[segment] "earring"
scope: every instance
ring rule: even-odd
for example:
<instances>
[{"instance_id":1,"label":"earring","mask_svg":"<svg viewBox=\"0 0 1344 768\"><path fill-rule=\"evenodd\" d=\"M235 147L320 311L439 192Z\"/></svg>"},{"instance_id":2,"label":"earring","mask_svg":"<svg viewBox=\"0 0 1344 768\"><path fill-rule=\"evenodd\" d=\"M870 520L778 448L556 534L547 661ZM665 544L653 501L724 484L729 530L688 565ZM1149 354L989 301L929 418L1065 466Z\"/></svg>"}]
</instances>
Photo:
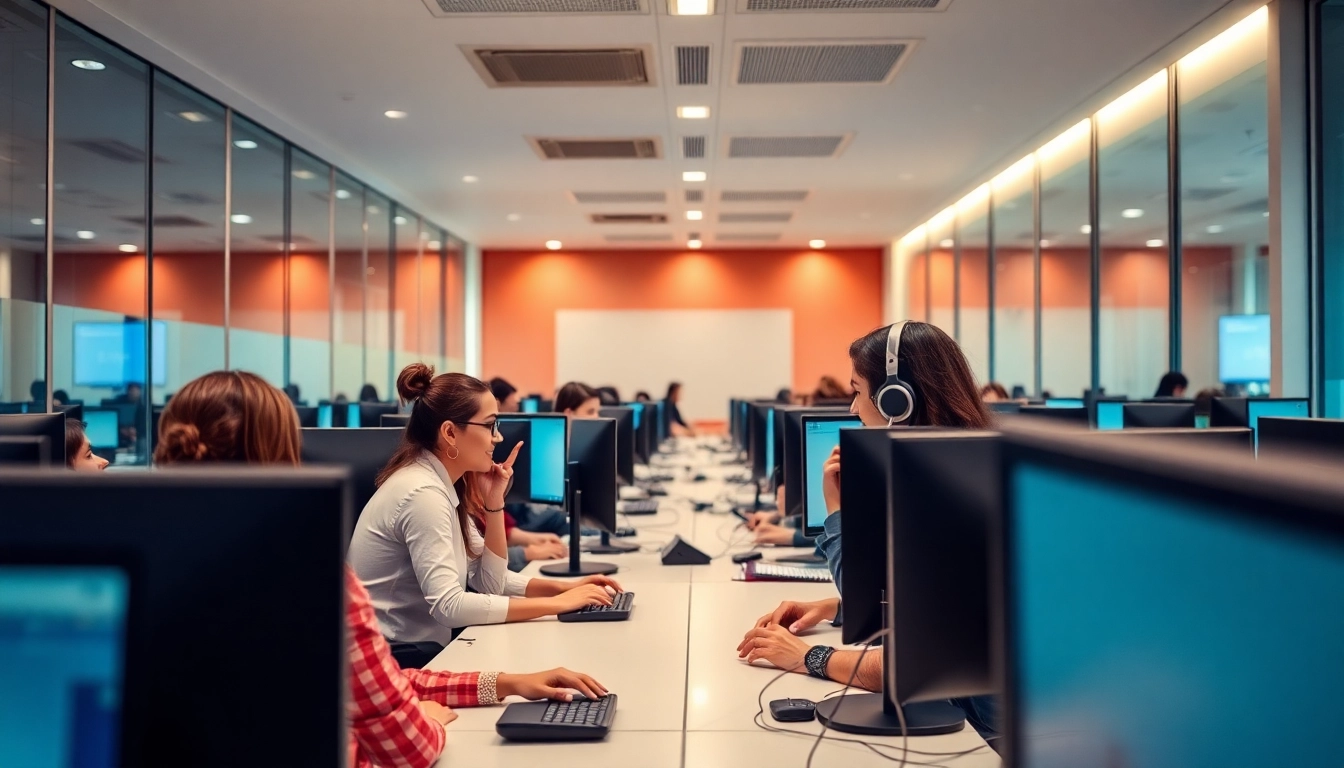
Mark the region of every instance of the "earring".
<instances>
[{"instance_id":1,"label":"earring","mask_svg":"<svg viewBox=\"0 0 1344 768\"><path fill-rule=\"evenodd\" d=\"M460 449L458 449L457 453L446 457L450 460L456 460L460 455ZM454 446L449 446L452 447L456 447Z\"/></svg>"}]
</instances>

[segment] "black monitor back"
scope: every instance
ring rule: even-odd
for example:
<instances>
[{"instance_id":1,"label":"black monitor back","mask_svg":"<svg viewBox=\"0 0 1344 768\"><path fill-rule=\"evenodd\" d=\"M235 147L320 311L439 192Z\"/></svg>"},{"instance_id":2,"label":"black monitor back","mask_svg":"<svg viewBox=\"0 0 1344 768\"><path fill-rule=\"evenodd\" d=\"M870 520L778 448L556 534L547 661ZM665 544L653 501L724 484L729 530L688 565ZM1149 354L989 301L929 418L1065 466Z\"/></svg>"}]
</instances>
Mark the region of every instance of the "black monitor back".
<instances>
[{"instance_id":1,"label":"black monitor back","mask_svg":"<svg viewBox=\"0 0 1344 768\"><path fill-rule=\"evenodd\" d=\"M581 514L583 519L610 533L614 533L617 527L616 511L617 501L617 439L616 420L600 418L596 419L573 419L570 424L569 461L571 467L576 467L577 476L571 475L572 489L581 491Z\"/></svg>"},{"instance_id":2,"label":"black monitor back","mask_svg":"<svg viewBox=\"0 0 1344 768\"><path fill-rule=\"evenodd\" d=\"M50 445L47 436L0 436L0 466L36 468L50 466Z\"/></svg>"},{"instance_id":3,"label":"black monitor back","mask_svg":"<svg viewBox=\"0 0 1344 768\"><path fill-rule=\"evenodd\" d=\"M322 429L316 428L303 428L302 433L301 457L304 464L329 464L350 467L352 483L352 525L376 491L375 479L390 460L400 442L403 430L376 428L365 429L343 428Z\"/></svg>"},{"instance_id":4,"label":"black monitor back","mask_svg":"<svg viewBox=\"0 0 1344 768\"><path fill-rule=\"evenodd\" d=\"M380 425L382 415L396 414L399 409L396 403L362 402L359 404L360 422L359 427L374 427Z\"/></svg>"},{"instance_id":5,"label":"black monitor back","mask_svg":"<svg viewBox=\"0 0 1344 768\"><path fill-rule=\"evenodd\" d=\"M318 408L307 406L294 406L299 419L300 428L316 428L319 426L318 421Z\"/></svg>"},{"instance_id":6,"label":"black monitor back","mask_svg":"<svg viewBox=\"0 0 1344 768\"><path fill-rule=\"evenodd\" d=\"M1177 402L1157 402L1127 403L1123 404L1123 424L1125 428L1194 428L1196 412L1193 401Z\"/></svg>"},{"instance_id":7,"label":"black monitor back","mask_svg":"<svg viewBox=\"0 0 1344 768\"><path fill-rule=\"evenodd\" d=\"M842 638L845 643L861 643L883 628L881 601L887 563L886 532L890 489L890 436L895 429L881 427L840 430L840 449L842 457L841 487L843 576L841 586L843 613Z\"/></svg>"},{"instance_id":8,"label":"black monitor back","mask_svg":"<svg viewBox=\"0 0 1344 768\"><path fill-rule=\"evenodd\" d=\"M348 650L345 643L344 556L350 507L349 480L344 470L224 467L132 473L79 473L62 470L0 472L0 563L66 557L72 562L108 559L126 563L132 573L122 727L124 759L117 764L155 768L189 764L210 767L255 764L260 753L268 765L344 765L347 758L345 695ZM282 729L274 706L259 706L259 696L274 690L280 668L286 687L304 691L305 704L284 709ZM205 682L205 709L184 704Z\"/></svg>"},{"instance_id":9,"label":"black monitor back","mask_svg":"<svg viewBox=\"0 0 1344 768\"><path fill-rule=\"evenodd\" d=\"M604 418L611 418L616 421L617 443L617 474L620 482L627 485L634 484L634 474L635 453L634 444L634 412L632 408L621 406L608 406L600 409L600 415Z\"/></svg>"},{"instance_id":10,"label":"black monitor back","mask_svg":"<svg viewBox=\"0 0 1344 768\"><path fill-rule=\"evenodd\" d=\"M1124 440L1154 438L1185 445L1192 449L1208 448L1221 449L1231 449L1251 454L1253 447L1253 431L1248 428L1200 428L1166 428L1103 430L1094 433L1098 438Z\"/></svg>"},{"instance_id":11,"label":"black monitor back","mask_svg":"<svg viewBox=\"0 0 1344 768\"><path fill-rule=\"evenodd\" d=\"M1257 420L1258 444L1258 455L1268 457L1303 457L1318 463L1322 460L1333 460L1337 462L1344 460L1344 420L1276 417L1263 417Z\"/></svg>"},{"instance_id":12,"label":"black monitor back","mask_svg":"<svg viewBox=\"0 0 1344 768\"><path fill-rule=\"evenodd\" d=\"M505 461L516 445L521 441L523 445L515 458L513 467L514 471L512 482L506 494L505 501L510 504L531 502L531 420L523 418L509 418L517 414L508 414L499 418L499 428L502 440L494 446L493 460L497 463Z\"/></svg>"},{"instance_id":13,"label":"black monitor back","mask_svg":"<svg viewBox=\"0 0 1344 768\"><path fill-rule=\"evenodd\" d=\"M47 438L50 463L57 466L64 466L66 462L65 447L65 429L66 415L61 413L0 415L0 437L29 437L38 436Z\"/></svg>"},{"instance_id":14,"label":"black monitor back","mask_svg":"<svg viewBox=\"0 0 1344 768\"><path fill-rule=\"evenodd\" d=\"M83 421L83 404L64 404L55 406L54 410L64 414L67 419L72 419L76 421Z\"/></svg>"},{"instance_id":15,"label":"black monitor back","mask_svg":"<svg viewBox=\"0 0 1344 768\"><path fill-rule=\"evenodd\" d=\"M1242 397L1222 397L1213 399L1210 414L1210 427L1249 427L1248 398Z\"/></svg>"},{"instance_id":16,"label":"black monitor back","mask_svg":"<svg viewBox=\"0 0 1344 768\"><path fill-rule=\"evenodd\" d=\"M779 511L785 515L802 515L805 507L805 500L802 496L803 436L802 427L802 418L807 415L823 415L844 414L848 410L840 408L819 408L804 406L783 406L776 411L783 413L783 433L777 436L781 439L782 452L778 459L782 473L783 486L785 491L785 508Z\"/></svg>"},{"instance_id":17,"label":"black monitor back","mask_svg":"<svg viewBox=\"0 0 1344 768\"><path fill-rule=\"evenodd\" d=\"M1020 407L1018 414L1024 417L1047 419L1087 427L1089 423L1088 411L1086 407L1073 408L1075 407L1054 408L1042 405L1025 405Z\"/></svg>"},{"instance_id":18,"label":"black monitor back","mask_svg":"<svg viewBox=\"0 0 1344 768\"><path fill-rule=\"evenodd\" d=\"M750 462L752 481L762 482L768 479L769 469L766 465L766 439L768 434L767 425L770 414L776 405L772 402L754 402L749 404L748 413L749 437L749 446L748 453Z\"/></svg>"},{"instance_id":19,"label":"black monitor back","mask_svg":"<svg viewBox=\"0 0 1344 768\"><path fill-rule=\"evenodd\" d=\"M408 414L392 413L394 414L381 414L378 426L386 428L405 428L409 421L410 415Z\"/></svg>"}]
</instances>

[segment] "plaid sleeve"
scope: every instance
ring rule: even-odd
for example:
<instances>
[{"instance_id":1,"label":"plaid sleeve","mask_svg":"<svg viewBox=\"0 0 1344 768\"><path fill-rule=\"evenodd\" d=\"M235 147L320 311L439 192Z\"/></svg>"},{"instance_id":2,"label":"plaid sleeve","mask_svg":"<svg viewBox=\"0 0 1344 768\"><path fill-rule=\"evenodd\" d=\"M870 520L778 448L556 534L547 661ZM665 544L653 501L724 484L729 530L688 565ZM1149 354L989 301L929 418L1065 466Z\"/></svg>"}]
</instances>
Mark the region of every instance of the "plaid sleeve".
<instances>
[{"instance_id":1,"label":"plaid sleeve","mask_svg":"<svg viewBox=\"0 0 1344 768\"><path fill-rule=\"evenodd\" d=\"M450 707L473 707L495 703L494 701L483 701L480 693L482 673L478 672L457 673L416 669L406 669L402 672L407 678L419 698L438 702Z\"/></svg>"},{"instance_id":2,"label":"plaid sleeve","mask_svg":"<svg viewBox=\"0 0 1344 768\"><path fill-rule=\"evenodd\" d=\"M414 768L433 766L444 747L446 738L443 727L423 714L413 687L393 658L379 628L367 593L352 570L346 567L347 625L350 659L350 695L348 711L356 765L403 766Z\"/></svg>"}]
</instances>

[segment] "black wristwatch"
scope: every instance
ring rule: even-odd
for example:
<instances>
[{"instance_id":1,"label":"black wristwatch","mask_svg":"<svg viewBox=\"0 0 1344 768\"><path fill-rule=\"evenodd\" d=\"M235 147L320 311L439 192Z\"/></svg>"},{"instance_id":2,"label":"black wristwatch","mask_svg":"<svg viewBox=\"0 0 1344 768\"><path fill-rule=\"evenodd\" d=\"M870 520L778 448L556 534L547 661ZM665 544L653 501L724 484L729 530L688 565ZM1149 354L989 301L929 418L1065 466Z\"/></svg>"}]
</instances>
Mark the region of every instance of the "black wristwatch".
<instances>
[{"instance_id":1,"label":"black wristwatch","mask_svg":"<svg viewBox=\"0 0 1344 768\"><path fill-rule=\"evenodd\" d=\"M810 647L805 657L805 665L809 675L821 679L829 679L827 672L829 660L835 649L829 646L818 646Z\"/></svg>"}]
</instances>

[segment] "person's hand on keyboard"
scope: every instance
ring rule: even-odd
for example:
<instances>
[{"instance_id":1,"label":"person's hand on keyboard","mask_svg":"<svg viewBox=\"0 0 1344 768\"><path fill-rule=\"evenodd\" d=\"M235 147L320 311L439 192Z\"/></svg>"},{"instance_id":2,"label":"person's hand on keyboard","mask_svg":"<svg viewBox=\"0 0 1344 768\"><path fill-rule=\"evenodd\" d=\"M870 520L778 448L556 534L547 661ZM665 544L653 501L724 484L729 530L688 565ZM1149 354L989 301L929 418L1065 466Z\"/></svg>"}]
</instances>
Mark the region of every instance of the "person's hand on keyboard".
<instances>
[{"instance_id":1,"label":"person's hand on keyboard","mask_svg":"<svg viewBox=\"0 0 1344 768\"><path fill-rule=\"evenodd\" d=\"M752 629L764 628L772 624L787 628L789 632L796 634L813 627L824 620L834 620L839 608L839 598L833 598L810 602L783 601L772 613L760 617ZM743 649L746 643L746 638L739 647L740 655L745 655Z\"/></svg>"},{"instance_id":2,"label":"person's hand on keyboard","mask_svg":"<svg viewBox=\"0 0 1344 768\"><path fill-rule=\"evenodd\" d=\"M499 674L496 684L497 695L501 700L510 695L516 695L532 700L549 699L568 701L574 699L570 689L576 690L589 699L597 699L606 695L609 691L590 676L563 668L557 668L547 671L528 674Z\"/></svg>"},{"instance_id":3,"label":"person's hand on keyboard","mask_svg":"<svg viewBox=\"0 0 1344 768\"><path fill-rule=\"evenodd\" d=\"M564 543L557 540L527 545L524 549L525 556L528 561L541 560L552 560L567 557L568 550Z\"/></svg>"},{"instance_id":4,"label":"person's hand on keyboard","mask_svg":"<svg viewBox=\"0 0 1344 768\"><path fill-rule=\"evenodd\" d=\"M807 642L795 636L783 627L774 624L764 627L753 628L747 635L739 649L739 658L744 657L748 663L763 660L782 670L806 673L805 658L810 646Z\"/></svg>"},{"instance_id":5,"label":"person's hand on keyboard","mask_svg":"<svg viewBox=\"0 0 1344 768\"><path fill-rule=\"evenodd\" d=\"M556 613L561 613L578 610L591 605L611 605L613 601L605 586L596 584L582 584L558 595L555 599L557 607Z\"/></svg>"},{"instance_id":6,"label":"person's hand on keyboard","mask_svg":"<svg viewBox=\"0 0 1344 768\"><path fill-rule=\"evenodd\" d=\"M586 584L595 585L607 587L609 595L625 591L618 582L610 577L605 575L594 575L584 577L575 582L577 584Z\"/></svg>"},{"instance_id":7,"label":"person's hand on keyboard","mask_svg":"<svg viewBox=\"0 0 1344 768\"><path fill-rule=\"evenodd\" d=\"M746 516L745 524L747 528L751 530L756 530L759 525L766 524L773 524L778 522L779 517L776 512L754 512Z\"/></svg>"},{"instance_id":8,"label":"person's hand on keyboard","mask_svg":"<svg viewBox=\"0 0 1344 768\"><path fill-rule=\"evenodd\" d=\"M754 544L766 544L782 546L792 545L794 538L794 529L770 523L764 523L754 528Z\"/></svg>"},{"instance_id":9,"label":"person's hand on keyboard","mask_svg":"<svg viewBox=\"0 0 1344 768\"><path fill-rule=\"evenodd\" d=\"M423 714L430 719L435 721L442 725L446 725L457 719L458 715L450 708L437 702L422 699L418 703Z\"/></svg>"}]
</instances>

